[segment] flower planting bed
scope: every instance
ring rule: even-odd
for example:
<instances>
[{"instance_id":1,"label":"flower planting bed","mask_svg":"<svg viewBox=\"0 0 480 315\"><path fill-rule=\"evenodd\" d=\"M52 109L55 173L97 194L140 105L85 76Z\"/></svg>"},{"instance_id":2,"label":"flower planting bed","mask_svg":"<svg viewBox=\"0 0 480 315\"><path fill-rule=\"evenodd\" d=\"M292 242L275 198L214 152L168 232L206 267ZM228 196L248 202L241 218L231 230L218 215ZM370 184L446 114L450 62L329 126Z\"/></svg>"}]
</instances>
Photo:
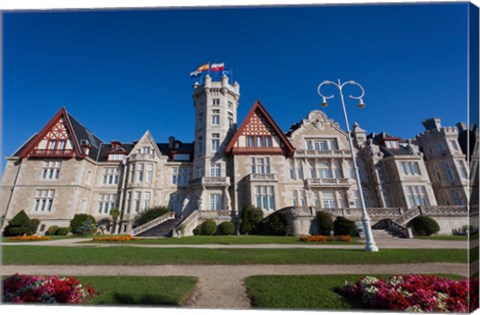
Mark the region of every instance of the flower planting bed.
<instances>
[{"instance_id":1,"label":"flower planting bed","mask_svg":"<svg viewBox=\"0 0 480 315\"><path fill-rule=\"evenodd\" d=\"M350 283L346 283L339 290L340 294L359 303L365 308L381 310L399 310L413 312L451 312L464 313L474 309L478 302L478 291L474 289L478 287L478 278L471 281L464 279L459 281L428 275L417 275L412 274L408 275L392 276L386 280L382 280L375 277L368 276L361 278L354 284ZM473 288L469 300L469 287Z\"/></svg>"},{"instance_id":2,"label":"flower planting bed","mask_svg":"<svg viewBox=\"0 0 480 315\"><path fill-rule=\"evenodd\" d=\"M122 236L110 236L94 237L92 240L95 242L124 242L140 240L141 238L128 235L124 235Z\"/></svg>"},{"instance_id":3,"label":"flower planting bed","mask_svg":"<svg viewBox=\"0 0 480 315\"><path fill-rule=\"evenodd\" d=\"M40 303L55 304L60 303L77 304L82 303L86 300L94 296L95 292L94 288L90 287L84 287L77 278L69 277L60 277L56 275L47 277L16 274L6 278L3 282L3 303Z\"/></svg>"},{"instance_id":4,"label":"flower planting bed","mask_svg":"<svg viewBox=\"0 0 480 315\"><path fill-rule=\"evenodd\" d=\"M8 237L7 240L12 241L39 241L50 240L50 238L45 236L33 235L29 235L31 236L22 236Z\"/></svg>"},{"instance_id":5,"label":"flower planting bed","mask_svg":"<svg viewBox=\"0 0 480 315\"><path fill-rule=\"evenodd\" d=\"M352 241L352 239L350 235L329 236L319 235L309 235L305 236L302 236L298 239L303 242L348 242Z\"/></svg>"}]
</instances>

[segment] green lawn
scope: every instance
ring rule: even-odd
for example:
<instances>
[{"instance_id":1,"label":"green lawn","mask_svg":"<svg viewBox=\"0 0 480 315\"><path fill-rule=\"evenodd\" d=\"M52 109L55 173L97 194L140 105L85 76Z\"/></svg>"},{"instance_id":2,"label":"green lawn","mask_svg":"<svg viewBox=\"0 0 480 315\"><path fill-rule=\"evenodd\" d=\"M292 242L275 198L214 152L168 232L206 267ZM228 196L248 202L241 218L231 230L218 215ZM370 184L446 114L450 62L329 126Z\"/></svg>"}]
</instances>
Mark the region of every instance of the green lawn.
<instances>
[{"instance_id":1,"label":"green lawn","mask_svg":"<svg viewBox=\"0 0 480 315\"><path fill-rule=\"evenodd\" d=\"M366 252L361 248L356 249L220 249L176 248L152 248L123 246L101 247L75 247L35 246L24 245L20 246L3 246L3 265L58 265L62 264L71 265L148 265L171 264L321 264L386 264L436 262L450 262L467 263L467 249L382 249L376 253Z\"/></svg>"},{"instance_id":2,"label":"green lawn","mask_svg":"<svg viewBox=\"0 0 480 315\"><path fill-rule=\"evenodd\" d=\"M91 235L87 236L77 235L74 236L70 235L58 235L48 236L48 235L46 236L50 238L50 240L45 240L47 241L65 239L77 239L80 241L88 238L92 238L92 236ZM8 237L1 236L1 242L4 243L15 243L26 242L24 241L17 241L9 240ZM31 241L34 242L38 242L36 241Z\"/></svg>"},{"instance_id":3,"label":"green lawn","mask_svg":"<svg viewBox=\"0 0 480 315\"><path fill-rule=\"evenodd\" d=\"M446 240L451 241L449 240L462 241L466 241L468 240L467 236L463 235L434 235L430 236L415 236L416 239L436 240Z\"/></svg>"},{"instance_id":4,"label":"green lawn","mask_svg":"<svg viewBox=\"0 0 480 315\"><path fill-rule=\"evenodd\" d=\"M273 236L251 235L237 235L225 236L221 235L207 236L202 236L198 235L196 236L190 236L179 238L147 238L123 244L163 244L186 245L215 244L231 245L252 244L307 244L320 245L337 244L346 245L344 244L353 245L362 245L359 238L353 238L351 242L335 242L311 243L301 242L297 236Z\"/></svg>"},{"instance_id":5,"label":"green lawn","mask_svg":"<svg viewBox=\"0 0 480 315\"><path fill-rule=\"evenodd\" d=\"M179 276L153 277L113 276L83 276L78 278L83 285L88 285L93 286L98 294L86 304L102 305L117 305L121 304L134 305L169 305L176 306L180 305L189 297L197 282L197 278L193 277Z\"/></svg>"},{"instance_id":6,"label":"green lawn","mask_svg":"<svg viewBox=\"0 0 480 315\"><path fill-rule=\"evenodd\" d=\"M284 276L253 276L246 278L245 282L247 289L247 293L251 300L252 306L256 308L305 309L329 310L340 309L361 309L361 306L353 301L344 298L339 294L335 292L335 289L342 286L346 281L353 282L366 275L314 275L296 276L292 275ZM441 275L454 279L461 279L461 276L451 275ZM375 275L381 278L387 278L389 275Z\"/></svg>"}]
</instances>

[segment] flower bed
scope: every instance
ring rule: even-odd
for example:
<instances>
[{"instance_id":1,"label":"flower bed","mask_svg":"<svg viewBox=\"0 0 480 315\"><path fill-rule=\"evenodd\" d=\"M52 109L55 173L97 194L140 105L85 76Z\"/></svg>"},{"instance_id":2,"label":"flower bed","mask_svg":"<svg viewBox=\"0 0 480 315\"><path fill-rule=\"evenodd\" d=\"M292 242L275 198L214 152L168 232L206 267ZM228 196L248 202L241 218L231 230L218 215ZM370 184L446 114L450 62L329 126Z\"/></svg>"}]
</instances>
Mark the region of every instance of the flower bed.
<instances>
[{"instance_id":1,"label":"flower bed","mask_svg":"<svg viewBox=\"0 0 480 315\"><path fill-rule=\"evenodd\" d=\"M306 236L302 236L300 237L300 241L305 242L350 242L351 240L351 236L347 235L334 236L314 235L308 235Z\"/></svg>"},{"instance_id":2,"label":"flower bed","mask_svg":"<svg viewBox=\"0 0 480 315\"><path fill-rule=\"evenodd\" d=\"M359 279L355 284L347 283L338 291L343 295L349 298L354 299L361 303L364 307L372 309L393 310L402 310L412 312L455 312L464 313L469 311L468 299L469 289L469 281L466 279L457 281L439 277L426 275L411 275L392 276L387 280L382 280L369 276Z\"/></svg>"},{"instance_id":3,"label":"flower bed","mask_svg":"<svg viewBox=\"0 0 480 315\"><path fill-rule=\"evenodd\" d=\"M67 303L78 304L93 296L96 293L92 287L83 287L78 279L71 277L60 277L56 275L46 277L14 274L3 281L3 302L8 303Z\"/></svg>"},{"instance_id":4,"label":"flower bed","mask_svg":"<svg viewBox=\"0 0 480 315\"><path fill-rule=\"evenodd\" d=\"M101 241L108 242L123 242L139 240L142 238L132 236L130 235L124 235L122 236L109 236L95 237L94 236L93 241L98 242L103 242Z\"/></svg>"},{"instance_id":5,"label":"flower bed","mask_svg":"<svg viewBox=\"0 0 480 315\"><path fill-rule=\"evenodd\" d=\"M37 241L50 240L50 238L45 236L34 235L26 236L27 235L23 236L8 237L7 240L16 241Z\"/></svg>"}]
</instances>

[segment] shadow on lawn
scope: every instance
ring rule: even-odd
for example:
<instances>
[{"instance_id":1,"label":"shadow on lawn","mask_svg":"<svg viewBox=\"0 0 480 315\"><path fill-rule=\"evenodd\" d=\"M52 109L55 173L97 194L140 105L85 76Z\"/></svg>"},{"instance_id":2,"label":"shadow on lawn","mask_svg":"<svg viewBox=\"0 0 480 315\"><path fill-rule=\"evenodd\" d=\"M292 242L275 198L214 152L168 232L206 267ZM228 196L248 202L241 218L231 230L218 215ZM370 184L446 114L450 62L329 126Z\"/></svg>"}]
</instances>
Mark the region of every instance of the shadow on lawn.
<instances>
[{"instance_id":1,"label":"shadow on lawn","mask_svg":"<svg viewBox=\"0 0 480 315\"><path fill-rule=\"evenodd\" d=\"M146 294L138 296L134 296L127 294L115 292L112 296L113 304L134 305L179 305L170 298L166 296L149 294Z\"/></svg>"}]
</instances>

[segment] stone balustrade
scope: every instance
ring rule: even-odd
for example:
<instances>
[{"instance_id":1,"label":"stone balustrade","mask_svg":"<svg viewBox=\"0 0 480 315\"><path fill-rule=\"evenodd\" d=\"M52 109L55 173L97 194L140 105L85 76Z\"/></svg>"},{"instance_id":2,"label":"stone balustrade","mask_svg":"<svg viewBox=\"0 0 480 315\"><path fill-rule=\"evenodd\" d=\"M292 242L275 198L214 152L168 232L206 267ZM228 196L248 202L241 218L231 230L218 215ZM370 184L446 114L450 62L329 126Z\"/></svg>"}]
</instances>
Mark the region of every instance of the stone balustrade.
<instances>
[{"instance_id":1,"label":"stone balustrade","mask_svg":"<svg viewBox=\"0 0 480 315\"><path fill-rule=\"evenodd\" d=\"M155 218L155 219L135 228L130 231L131 235L137 235L154 227L168 220L176 218L175 217L175 212L169 212L157 218Z\"/></svg>"},{"instance_id":2,"label":"stone balustrade","mask_svg":"<svg viewBox=\"0 0 480 315\"><path fill-rule=\"evenodd\" d=\"M349 186L349 179L347 178L309 178L305 180L308 187L314 187L333 186Z\"/></svg>"}]
</instances>

